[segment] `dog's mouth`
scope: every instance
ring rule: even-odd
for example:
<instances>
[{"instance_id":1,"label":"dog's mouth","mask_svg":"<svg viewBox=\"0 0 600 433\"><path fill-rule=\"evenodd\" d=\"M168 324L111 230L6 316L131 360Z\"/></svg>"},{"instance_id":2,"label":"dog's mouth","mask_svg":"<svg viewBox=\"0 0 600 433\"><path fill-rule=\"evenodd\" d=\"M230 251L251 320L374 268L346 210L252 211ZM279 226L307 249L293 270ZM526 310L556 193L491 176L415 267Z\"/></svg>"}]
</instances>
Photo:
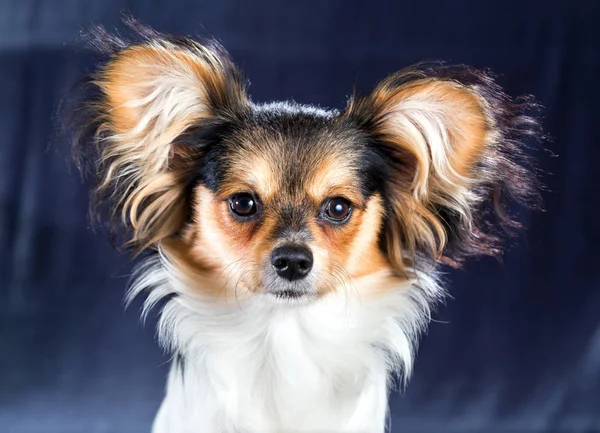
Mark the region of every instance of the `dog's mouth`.
<instances>
[{"instance_id":1,"label":"dog's mouth","mask_svg":"<svg viewBox=\"0 0 600 433\"><path fill-rule=\"evenodd\" d=\"M293 290L284 290L279 292L273 293L274 296L279 298L286 299L294 299L301 298L307 295L306 294L306 293Z\"/></svg>"},{"instance_id":2,"label":"dog's mouth","mask_svg":"<svg viewBox=\"0 0 600 433\"><path fill-rule=\"evenodd\" d=\"M265 295L272 300L282 304L293 305L305 304L317 299L317 291L312 288L304 287L281 287L277 288L273 287L268 287L265 291Z\"/></svg>"},{"instance_id":3,"label":"dog's mouth","mask_svg":"<svg viewBox=\"0 0 600 433\"><path fill-rule=\"evenodd\" d=\"M272 301L279 303L291 305L302 303L306 303L316 299L318 294L316 275L308 275L306 278L294 279L290 281L275 274L269 267L263 276L262 292Z\"/></svg>"}]
</instances>

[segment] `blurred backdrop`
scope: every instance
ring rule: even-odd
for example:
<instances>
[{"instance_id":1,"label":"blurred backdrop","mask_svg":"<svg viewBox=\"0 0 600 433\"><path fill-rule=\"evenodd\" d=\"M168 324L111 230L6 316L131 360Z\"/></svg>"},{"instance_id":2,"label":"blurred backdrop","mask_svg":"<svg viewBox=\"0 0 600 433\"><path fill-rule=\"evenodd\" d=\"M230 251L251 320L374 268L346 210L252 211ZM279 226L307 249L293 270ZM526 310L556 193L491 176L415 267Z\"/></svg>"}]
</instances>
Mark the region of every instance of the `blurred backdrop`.
<instances>
[{"instance_id":1,"label":"blurred backdrop","mask_svg":"<svg viewBox=\"0 0 600 433\"><path fill-rule=\"evenodd\" d=\"M147 433L163 393L168 360L155 345L154 322L139 324L139 303L124 312L122 301L130 269L127 259L111 249L104 235L92 233L86 218L87 190L75 172L68 173L67 144L60 140L52 145L53 123L59 100L71 83L95 63L77 40L79 31L93 23L119 28L120 12L128 9L143 22L168 33L214 36L221 40L250 79L252 97L258 101L285 99L341 108L353 88L366 93L380 78L422 59L439 59L493 69L510 95L533 94L546 107L543 124L553 140L534 153L542 171L546 212L523 215L528 228L500 262L484 260L469 264L464 272L447 272L451 299L435 313L435 320L421 346L413 379L404 394L394 393L391 401L392 431L414 433L600 432L600 291L599 144L600 14L599 1L379 1L337 0L333 1L77 0L4 0L0 2L0 433Z\"/></svg>"}]
</instances>

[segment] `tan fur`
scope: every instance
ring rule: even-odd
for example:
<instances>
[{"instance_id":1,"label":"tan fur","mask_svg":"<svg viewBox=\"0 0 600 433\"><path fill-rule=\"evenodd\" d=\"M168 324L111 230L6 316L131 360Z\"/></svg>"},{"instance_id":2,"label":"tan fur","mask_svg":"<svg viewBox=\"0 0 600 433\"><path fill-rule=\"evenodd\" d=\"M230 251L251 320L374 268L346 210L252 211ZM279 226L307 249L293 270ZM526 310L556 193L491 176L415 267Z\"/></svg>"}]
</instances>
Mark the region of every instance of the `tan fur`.
<instances>
[{"instance_id":1,"label":"tan fur","mask_svg":"<svg viewBox=\"0 0 600 433\"><path fill-rule=\"evenodd\" d=\"M380 195L374 195L368 202L362 216L360 224L356 229L352 240L343 253L345 256L343 260L345 267L352 276L356 278L363 276L372 274L382 269L386 268L388 264L379 247L378 242L380 233L382 228L384 212Z\"/></svg>"},{"instance_id":2,"label":"tan fur","mask_svg":"<svg viewBox=\"0 0 600 433\"><path fill-rule=\"evenodd\" d=\"M235 172L230 175L224 187L220 189L219 195L223 197L228 197L233 194L246 191L255 192L259 192L261 198L267 200L276 195L279 191L279 180L276 172L273 168L274 163L267 153L255 154L243 151L229 156L236 168Z\"/></svg>"},{"instance_id":3,"label":"tan fur","mask_svg":"<svg viewBox=\"0 0 600 433\"><path fill-rule=\"evenodd\" d=\"M376 104L381 106L381 132L387 135L398 135L398 130L394 128L393 118L398 107L407 106L406 111L421 105L432 105L430 109L435 110L444 117L444 128L448 134L451 147L448 151L449 167L458 177L468 179L472 174L472 169L477 159L481 154L486 143L486 135L488 131L488 120L485 113L482 99L471 90L450 81L443 81L432 79L425 79L412 83L407 88L394 91L382 88L375 90L373 97ZM410 149L411 142L404 143L418 159L420 166L429 166L420 149ZM423 170L420 174L420 181L426 180L427 173Z\"/></svg>"},{"instance_id":4,"label":"tan fur","mask_svg":"<svg viewBox=\"0 0 600 433\"><path fill-rule=\"evenodd\" d=\"M360 192L356 174L350 162L352 159L352 155L339 153L332 153L331 155L327 155L325 159L319 162L312 175L306 181L305 189L312 202L317 206L321 204L325 198L338 196L345 197L356 205L363 206L363 198Z\"/></svg>"}]
</instances>

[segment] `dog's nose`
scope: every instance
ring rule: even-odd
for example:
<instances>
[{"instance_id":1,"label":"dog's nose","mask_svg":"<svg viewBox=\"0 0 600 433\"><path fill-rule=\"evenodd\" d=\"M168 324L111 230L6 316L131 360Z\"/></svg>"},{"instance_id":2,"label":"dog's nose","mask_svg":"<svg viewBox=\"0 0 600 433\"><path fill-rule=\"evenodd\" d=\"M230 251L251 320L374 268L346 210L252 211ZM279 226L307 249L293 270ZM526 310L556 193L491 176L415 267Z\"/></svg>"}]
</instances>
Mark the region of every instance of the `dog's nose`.
<instances>
[{"instance_id":1,"label":"dog's nose","mask_svg":"<svg viewBox=\"0 0 600 433\"><path fill-rule=\"evenodd\" d=\"M311 271L313 264L313 256L311 252L308 248L300 246L281 246L272 251L271 258L271 263L279 276L288 280L291 281L299 280L305 277Z\"/></svg>"}]
</instances>

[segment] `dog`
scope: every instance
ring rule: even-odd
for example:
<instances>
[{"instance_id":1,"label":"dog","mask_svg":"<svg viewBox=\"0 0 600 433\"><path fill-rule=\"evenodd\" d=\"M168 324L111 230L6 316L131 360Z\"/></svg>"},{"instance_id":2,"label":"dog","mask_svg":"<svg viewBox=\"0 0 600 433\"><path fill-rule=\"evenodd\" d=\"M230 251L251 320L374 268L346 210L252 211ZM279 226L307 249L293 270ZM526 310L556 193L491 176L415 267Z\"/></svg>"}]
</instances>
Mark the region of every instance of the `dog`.
<instances>
[{"instance_id":1,"label":"dog","mask_svg":"<svg viewBox=\"0 0 600 433\"><path fill-rule=\"evenodd\" d=\"M504 229L519 226L506 209L512 203L535 207L538 195L532 162L525 150L526 139L540 132L531 100L508 98L487 72L435 63L420 64L390 75L365 96L353 95L343 110L330 110L291 102L257 103L248 97L247 83L222 46L211 40L204 42L163 34L129 20L135 37L127 40L97 27L92 33L91 43L106 59L91 76L85 78L68 124L74 131L74 149L80 168L94 179L95 213L112 227L119 243L135 253L150 251L138 269L127 300L146 292L143 315L162 302L158 328L159 343L173 356L165 397L153 425L153 433L264 433L313 432L382 433L387 429L389 392L394 384L403 384L410 376L418 338L430 320L431 310L444 296L440 266L460 267L469 257L500 255Z\"/></svg>"}]
</instances>

